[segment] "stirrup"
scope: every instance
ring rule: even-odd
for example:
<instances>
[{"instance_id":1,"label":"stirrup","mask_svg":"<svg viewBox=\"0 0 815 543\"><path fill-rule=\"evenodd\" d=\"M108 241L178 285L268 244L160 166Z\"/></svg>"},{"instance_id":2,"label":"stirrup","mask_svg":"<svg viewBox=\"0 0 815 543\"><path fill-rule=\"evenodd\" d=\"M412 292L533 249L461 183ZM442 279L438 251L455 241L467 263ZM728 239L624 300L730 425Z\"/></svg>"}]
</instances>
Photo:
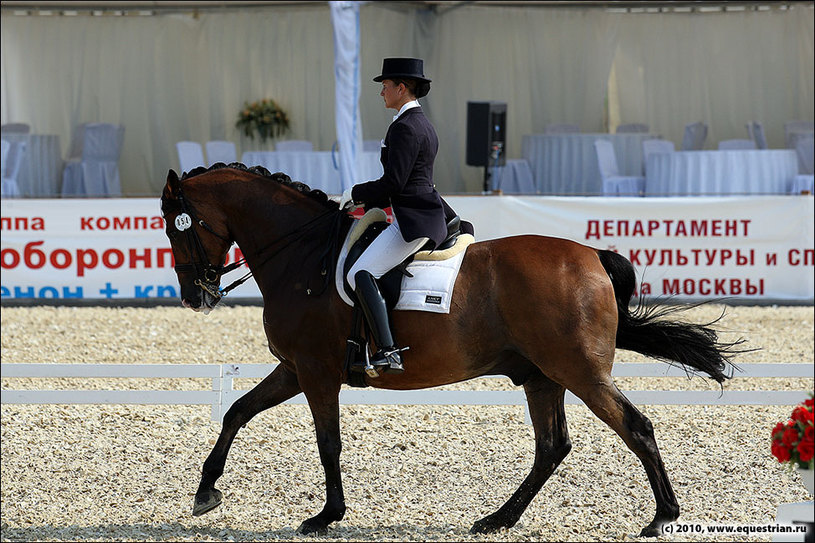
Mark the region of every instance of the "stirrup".
<instances>
[{"instance_id":1,"label":"stirrup","mask_svg":"<svg viewBox=\"0 0 815 543\"><path fill-rule=\"evenodd\" d=\"M394 348L386 350L382 350L376 353L370 363L377 368L382 368L385 373L400 373L404 372L404 367L399 353L403 351L409 350L409 345L408 347L398 348Z\"/></svg>"},{"instance_id":2,"label":"stirrup","mask_svg":"<svg viewBox=\"0 0 815 543\"><path fill-rule=\"evenodd\" d=\"M367 343L366 343L363 350L364 360L364 370L369 377L374 378L379 377L379 373L376 368L372 363L369 353L369 347Z\"/></svg>"},{"instance_id":3,"label":"stirrup","mask_svg":"<svg viewBox=\"0 0 815 543\"><path fill-rule=\"evenodd\" d=\"M346 341L352 354L347 355L350 361L349 368L351 372L366 372L370 377L375 378L379 376L375 368L371 365L368 346L362 339L349 337Z\"/></svg>"}]
</instances>

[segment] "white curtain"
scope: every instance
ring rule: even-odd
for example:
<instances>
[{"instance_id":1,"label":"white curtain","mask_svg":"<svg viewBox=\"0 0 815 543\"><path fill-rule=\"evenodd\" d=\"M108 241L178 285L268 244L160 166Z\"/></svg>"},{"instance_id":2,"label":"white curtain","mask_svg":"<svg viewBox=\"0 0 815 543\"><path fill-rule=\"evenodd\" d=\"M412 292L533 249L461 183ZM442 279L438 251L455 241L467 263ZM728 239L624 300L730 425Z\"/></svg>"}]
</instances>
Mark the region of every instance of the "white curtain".
<instances>
[{"instance_id":1,"label":"white curtain","mask_svg":"<svg viewBox=\"0 0 815 543\"><path fill-rule=\"evenodd\" d=\"M753 10L704 13L634 13L621 18L615 61L615 87L611 93L619 101L609 104L619 122L646 122L653 131L681 145L684 124L703 120L709 127L706 148L715 149L718 140L749 137L744 125L751 120L762 122L770 147L784 147L783 123L788 120L813 118L813 65L815 61L813 42L813 10L811 5L791 5L789 9Z\"/></svg>"},{"instance_id":2,"label":"white curtain","mask_svg":"<svg viewBox=\"0 0 815 543\"><path fill-rule=\"evenodd\" d=\"M471 7L456 9L440 16L434 51L429 63L431 77L434 81L427 99L429 113L439 133L440 151L436 164L436 183L456 192L477 192L483 189L483 168L465 165L467 112L467 101L498 101L507 103L507 135L506 150L508 158L520 158L522 135L542 132L545 125L552 122L578 123L584 131L601 131L603 119L603 101L611 63L617 17L601 10L506 8Z\"/></svg>"},{"instance_id":3,"label":"white curtain","mask_svg":"<svg viewBox=\"0 0 815 543\"><path fill-rule=\"evenodd\" d=\"M710 127L708 142L745 136L744 125L748 120L762 121L771 147L782 146L784 121L813 118L813 4L774 5L770 10L714 13L614 13L598 8L444 6L432 11L410 3L368 2L360 9L360 112L364 139L382 139L394 112L385 110L375 78L386 56L416 56L425 59L425 72L433 81L429 96L420 100L439 134L440 148L435 170L436 185L444 193L481 191L484 169L465 165L467 100L494 100L507 102L507 158L520 158L522 135L542 132L548 122L577 122L583 131L608 131L608 119L646 123L679 146L684 124L703 119ZM174 143L181 140L229 139L242 151L261 148L260 142L244 139L234 125L243 102L273 97L289 113L293 124L286 138L311 140L317 149L329 151L336 138L333 28L328 4L317 3L150 16L17 16L4 7L0 40L1 122L27 121L36 133L60 135L63 154L68 149L72 127L83 122L112 122L126 126L120 169L123 193L128 196L158 196L170 168L179 169Z\"/></svg>"},{"instance_id":4,"label":"white curtain","mask_svg":"<svg viewBox=\"0 0 815 543\"><path fill-rule=\"evenodd\" d=\"M36 133L59 134L64 153L69 146L72 127L83 122L107 122L123 124L126 130L120 164L123 193L128 196L158 196L170 168L180 168L174 146L177 141L235 140L239 152L265 147L257 140L246 139L234 125L243 103L272 97L290 114L291 130L283 139L310 139L317 149L329 150L335 139L334 111L333 37L328 5L200 13L196 16L178 14L147 17L36 16L24 17L2 14L2 118L25 119Z\"/></svg>"}]
</instances>

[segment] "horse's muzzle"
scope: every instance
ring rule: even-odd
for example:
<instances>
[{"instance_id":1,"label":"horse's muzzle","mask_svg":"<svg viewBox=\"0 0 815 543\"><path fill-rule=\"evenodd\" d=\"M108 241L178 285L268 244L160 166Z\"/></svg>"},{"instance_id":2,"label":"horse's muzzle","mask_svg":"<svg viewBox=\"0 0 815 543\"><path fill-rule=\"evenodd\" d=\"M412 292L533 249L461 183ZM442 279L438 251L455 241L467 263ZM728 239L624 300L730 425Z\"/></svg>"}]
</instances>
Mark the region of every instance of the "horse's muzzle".
<instances>
[{"instance_id":1,"label":"horse's muzzle","mask_svg":"<svg viewBox=\"0 0 815 543\"><path fill-rule=\"evenodd\" d=\"M219 291L217 285L207 285L211 288L199 288L200 285L194 288L191 295L182 293L182 306L197 312L201 312L207 315L219 302L222 296L212 294Z\"/></svg>"}]
</instances>

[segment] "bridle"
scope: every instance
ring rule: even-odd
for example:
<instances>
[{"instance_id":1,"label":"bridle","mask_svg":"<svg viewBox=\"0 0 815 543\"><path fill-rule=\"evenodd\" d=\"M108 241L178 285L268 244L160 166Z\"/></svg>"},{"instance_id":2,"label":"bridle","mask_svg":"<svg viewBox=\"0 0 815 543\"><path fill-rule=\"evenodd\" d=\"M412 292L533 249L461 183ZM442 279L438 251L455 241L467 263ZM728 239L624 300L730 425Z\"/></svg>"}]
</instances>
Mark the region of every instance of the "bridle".
<instances>
[{"instance_id":1,"label":"bridle","mask_svg":"<svg viewBox=\"0 0 815 543\"><path fill-rule=\"evenodd\" d=\"M206 252L196 229L192 227L194 221L204 228L208 232L231 245L231 240L219 234L203 220L198 218L187 203L183 195L179 189L177 198L181 206L181 213L175 218L175 226L178 231L185 233L191 258L197 252L199 260L194 260L188 264L178 264L174 266L175 272L195 272L194 284L218 300L234 288L247 280L251 273L224 289L219 289L219 285L221 276L236 269L245 263L245 258L226 266L214 265L208 261Z\"/></svg>"},{"instance_id":2,"label":"bridle","mask_svg":"<svg viewBox=\"0 0 815 543\"><path fill-rule=\"evenodd\" d=\"M202 219L198 218L188 204L179 188L177 196L182 211L175 219L176 230L186 233L190 256L196 251L200 261L194 260L188 264L174 265L176 272L193 272L197 275L193 283L218 301L229 292L249 279L253 275L250 271L223 289L218 289L221 277L245 264L247 259L243 258L226 266L211 264L196 229L192 227L194 221L216 237L230 244L232 240L219 234ZM335 223L329 238L328 246L322 255L321 272L323 279L323 287L315 294L320 295L328 285L330 275L329 270L336 257L336 238L344 212L331 209L311 219L299 227L278 238L257 253L262 253L274 245L291 237L286 243L264 258L262 265L302 237L322 219L334 215ZM315 293L309 288L306 291L309 296Z\"/></svg>"}]
</instances>

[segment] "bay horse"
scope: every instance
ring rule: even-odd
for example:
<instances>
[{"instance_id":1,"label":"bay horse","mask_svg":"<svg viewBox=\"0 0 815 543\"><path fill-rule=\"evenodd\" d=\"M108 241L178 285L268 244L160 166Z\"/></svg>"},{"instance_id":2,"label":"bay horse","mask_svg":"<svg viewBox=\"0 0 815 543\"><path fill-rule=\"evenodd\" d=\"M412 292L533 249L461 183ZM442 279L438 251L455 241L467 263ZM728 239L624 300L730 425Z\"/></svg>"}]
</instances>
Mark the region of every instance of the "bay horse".
<instances>
[{"instance_id":1,"label":"bay horse","mask_svg":"<svg viewBox=\"0 0 815 543\"><path fill-rule=\"evenodd\" d=\"M569 240L523 234L469 245L456 282L449 314L394 310L391 324L399 344L411 347L405 354L405 373L366 377L367 385L384 389L405 390L435 387L488 375L505 375L524 389L535 437L534 463L530 473L501 508L472 525L471 533L488 533L513 526L571 448L564 410L564 395L567 388L616 433L643 464L656 501L656 514L640 535L659 536L662 525L677 520L680 509L656 444L652 423L619 391L610 375L616 348L635 351L708 376L720 383L731 377L737 342L721 343L711 323L693 324L665 318L681 308L658 305L628 307L636 285L632 263L614 252L594 249ZM320 458L326 477L326 501L321 511L298 526L299 533L324 532L329 524L342 519L346 510L340 467L339 393L348 376L344 358L353 312L335 291L333 271L325 256L342 241L354 219L321 191L314 191L284 175L236 163L195 169L181 178L170 169L161 198L161 207L174 259L183 307L208 313L221 299L220 281L229 248L237 243L263 297L263 323L269 349L280 363L269 375L234 403L224 416L220 437L204 463L192 515L203 514L222 503L222 493L215 488L238 430L256 415L303 392L312 413Z\"/></svg>"}]
</instances>

